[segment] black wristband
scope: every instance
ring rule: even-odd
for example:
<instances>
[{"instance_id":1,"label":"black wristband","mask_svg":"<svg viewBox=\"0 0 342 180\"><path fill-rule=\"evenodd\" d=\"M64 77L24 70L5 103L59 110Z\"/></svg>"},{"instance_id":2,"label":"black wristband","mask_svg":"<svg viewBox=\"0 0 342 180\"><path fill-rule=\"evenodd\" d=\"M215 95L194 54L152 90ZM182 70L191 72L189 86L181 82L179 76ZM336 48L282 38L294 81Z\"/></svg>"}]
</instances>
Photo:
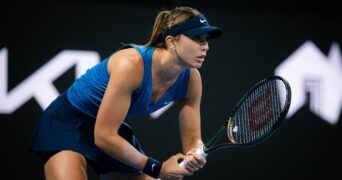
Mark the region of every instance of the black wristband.
<instances>
[{"instance_id":1,"label":"black wristband","mask_svg":"<svg viewBox=\"0 0 342 180\"><path fill-rule=\"evenodd\" d=\"M150 157L149 157L146 164L145 165L143 169L143 172L148 175L152 177L157 179L159 176L162 165L162 163L161 162L154 159Z\"/></svg>"}]
</instances>

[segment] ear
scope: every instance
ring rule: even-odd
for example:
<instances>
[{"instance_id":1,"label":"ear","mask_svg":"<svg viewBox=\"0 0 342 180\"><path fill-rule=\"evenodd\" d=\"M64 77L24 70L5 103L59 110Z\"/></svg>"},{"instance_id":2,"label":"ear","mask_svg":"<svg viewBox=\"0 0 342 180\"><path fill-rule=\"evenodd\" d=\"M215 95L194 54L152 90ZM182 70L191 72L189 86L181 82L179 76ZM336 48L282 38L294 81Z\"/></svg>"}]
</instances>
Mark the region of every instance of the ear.
<instances>
[{"instance_id":1,"label":"ear","mask_svg":"<svg viewBox=\"0 0 342 180\"><path fill-rule=\"evenodd\" d=\"M168 48L173 49L174 49L174 40L175 40L173 36L168 36L165 38L165 42Z\"/></svg>"}]
</instances>

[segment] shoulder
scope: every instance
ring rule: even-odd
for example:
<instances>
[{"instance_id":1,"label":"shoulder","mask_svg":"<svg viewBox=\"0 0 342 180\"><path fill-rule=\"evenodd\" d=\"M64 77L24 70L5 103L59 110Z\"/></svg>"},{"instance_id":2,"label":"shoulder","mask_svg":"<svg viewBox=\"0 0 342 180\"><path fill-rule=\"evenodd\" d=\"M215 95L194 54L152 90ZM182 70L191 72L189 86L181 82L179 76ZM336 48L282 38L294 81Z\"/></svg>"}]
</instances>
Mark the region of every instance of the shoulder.
<instances>
[{"instance_id":1,"label":"shoulder","mask_svg":"<svg viewBox=\"0 0 342 180\"><path fill-rule=\"evenodd\" d=\"M139 87L143 79L144 69L144 64L142 58L140 54L136 49L132 48L127 48L129 49L123 49L118 51L112 55L109 59L109 61L107 67L110 78L110 79L114 80L118 82L125 82L126 85L132 86L132 89L135 89Z\"/></svg>"},{"instance_id":2,"label":"shoulder","mask_svg":"<svg viewBox=\"0 0 342 180\"><path fill-rule=\"evenodd\" d=\"M190 84L191 82L193 83L197 82L201 82L201 75L199 71L197 71L199 70L195 68L191 68L190 71Z\"/></svg>"},{"instance_id":3,"label":"shoulder","mask_svg":"<svg viewBox=\"0 0 342 180\"><path fill-rule=\"evenodd\" d=\"M126 48L128 49L123 49L118 51L112 55L109 59L108 66L108 71L110 75L113 70L119 70L133 72L138 71L138 72L143 70L143 62L142 57L138 51L134 48Z\"/></svg>"}]
</instances>

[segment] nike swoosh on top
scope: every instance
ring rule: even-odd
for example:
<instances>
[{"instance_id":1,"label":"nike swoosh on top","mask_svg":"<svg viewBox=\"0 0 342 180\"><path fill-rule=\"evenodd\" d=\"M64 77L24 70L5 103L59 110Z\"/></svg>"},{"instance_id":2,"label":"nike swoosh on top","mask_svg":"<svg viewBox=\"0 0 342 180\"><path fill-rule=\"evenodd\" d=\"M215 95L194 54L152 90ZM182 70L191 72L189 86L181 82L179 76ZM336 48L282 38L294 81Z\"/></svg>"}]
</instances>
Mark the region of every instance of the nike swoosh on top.
<instances>
[{"instance_id":1,"label":"nike swoosh on top","mask_svg":"<svg viewBox=\"0 0 342 180\"><path fill-rule=\"evenodd\" d=\"M152 164L152 172L154 168L154 167L156 164Z\"/></svg>"}]
</instances>

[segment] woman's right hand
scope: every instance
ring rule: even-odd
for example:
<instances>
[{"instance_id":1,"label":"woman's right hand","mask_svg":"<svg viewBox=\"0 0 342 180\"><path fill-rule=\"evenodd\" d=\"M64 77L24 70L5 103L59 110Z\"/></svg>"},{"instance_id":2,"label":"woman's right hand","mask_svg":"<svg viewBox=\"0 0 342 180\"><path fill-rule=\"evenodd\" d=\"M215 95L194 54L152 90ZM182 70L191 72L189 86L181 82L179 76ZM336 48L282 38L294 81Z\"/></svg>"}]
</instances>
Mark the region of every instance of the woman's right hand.
<instances>
[{"instance_id":1,"label":"woman's right hand","mask_svg":"<svg viewBox=\"0 0 342 180\"><path fill-rule=\"evenodd\" d=\"M191 175L193 174L191 173L187 170L186 169L179 166L179 161L184 159L186 157L182 154L180 153L170 157L170 158L163 162L159 177L160 179L165 180L181 180L184 176Z\"/></svg>"}]
</instances>

